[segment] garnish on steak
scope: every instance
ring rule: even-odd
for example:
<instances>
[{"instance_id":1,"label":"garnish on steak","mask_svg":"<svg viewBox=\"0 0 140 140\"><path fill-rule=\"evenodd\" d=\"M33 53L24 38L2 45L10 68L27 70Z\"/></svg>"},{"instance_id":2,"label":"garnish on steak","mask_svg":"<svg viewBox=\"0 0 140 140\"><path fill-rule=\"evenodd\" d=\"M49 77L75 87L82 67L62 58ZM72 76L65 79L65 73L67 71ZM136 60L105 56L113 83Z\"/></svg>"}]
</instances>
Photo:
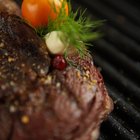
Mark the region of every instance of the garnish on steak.
<instances>
[{"instance_id":1,"label":"garnish on steak","mask_svg":"<svg viewBox=\"0 0 140 140\"><path fill-rule=\"evenodd\" d=\"M93 63L92 58L88 52L82 57L75 50L70 47L65 61L64 55L56 54L53 57L48 51L45 41L38 36L33 28L32 28L19 17L11 15L6 12L0 12L0 129L0 140L66 140L96 140L99 135L99 130L101 122L105 119L112 110L113 106L112 101L108 95L107 91L104 85L103 79ZM52 61L57 61L57 68L56 65L52 66ZM66 60L71 61L74 65L67 64ZM65 63L66 65L60 71L61 65Z\"/></svg>"}]
</instances>

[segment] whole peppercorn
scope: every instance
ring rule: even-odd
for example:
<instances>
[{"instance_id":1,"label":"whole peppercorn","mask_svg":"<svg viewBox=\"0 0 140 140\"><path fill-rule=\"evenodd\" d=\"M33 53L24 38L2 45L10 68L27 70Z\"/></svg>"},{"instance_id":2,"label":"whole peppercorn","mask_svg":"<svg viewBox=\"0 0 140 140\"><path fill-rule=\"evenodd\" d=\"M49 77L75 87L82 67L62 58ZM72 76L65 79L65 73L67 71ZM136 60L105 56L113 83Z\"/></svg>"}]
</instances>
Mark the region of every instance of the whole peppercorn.
<instances>
[{"instance_id":1,"label":"whole peppercorn","mask_svg":"<svg viewBox=\"0 0 140 140\"><path fill-rule=\"evenodd\" d=\"M66 68L67 64L67 63L63 56L61 55L57 55L53 58L52 63L52 67L59 70L64 70Z\"/></svg>"}]
</instances>

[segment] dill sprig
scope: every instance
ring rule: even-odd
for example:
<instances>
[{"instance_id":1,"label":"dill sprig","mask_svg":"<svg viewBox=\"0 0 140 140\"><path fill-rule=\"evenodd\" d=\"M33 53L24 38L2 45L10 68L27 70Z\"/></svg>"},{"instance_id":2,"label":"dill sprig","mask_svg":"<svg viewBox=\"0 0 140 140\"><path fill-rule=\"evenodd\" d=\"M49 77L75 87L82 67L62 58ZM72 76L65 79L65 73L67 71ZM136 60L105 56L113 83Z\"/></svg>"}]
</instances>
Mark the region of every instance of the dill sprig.
<instances>
[{"instance_id":1,"label":"dill sprig","mask_svg":"<svg viewBox=\"0 0 140 140\"><path fill-rule=\"evenodd\" d=\"M82 57L87 54L88 51L87 46L91 46L91 44L87 42L97 39L100 35L99 32L92 31L103 23L100 21L94 21L90 20L90 18L85 16L86 10L82 11L79 9L75 12L72 11L70 3L69 4L69 15L66 14L65 9L65 5L66 1L64 0L63 4L62 2L62 7L59 12L57 18L53 21L49 20L49 22L47 28L39 28L37 31L37 33L41 36L45 35L47 32L56 31L61 31L64 35L60 37L64 44L69 44L69 47L74 47L75 49L80 55ZM66 48L65 55L66 55L69 48Z\"/></svg>"}]
</instances>

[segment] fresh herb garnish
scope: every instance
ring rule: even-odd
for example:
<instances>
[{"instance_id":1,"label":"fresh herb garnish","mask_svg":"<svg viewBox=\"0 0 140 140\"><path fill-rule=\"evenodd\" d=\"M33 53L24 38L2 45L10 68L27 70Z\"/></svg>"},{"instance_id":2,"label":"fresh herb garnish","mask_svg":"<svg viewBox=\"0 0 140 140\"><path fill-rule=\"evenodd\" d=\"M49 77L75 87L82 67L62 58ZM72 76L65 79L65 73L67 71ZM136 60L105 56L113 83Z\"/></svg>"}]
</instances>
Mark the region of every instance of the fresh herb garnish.
<instances>
[{"instance_id":1,"label":"fresh herb garnish","mask_svg":"<svg viewBox=\"0 0 140 140\"><path fill-rule=\"evenodd\" d=\"M93 32L93 30L102 24L102 21L91 21L89 17L88 19L85 15L86 10L85 9L82 13L79 9L75 12L72 12L70 2L69 5L69 15L66 14L65 9L65 2L66 2L65 0L62 6L56 19L53 21L50 20L47 27L39 28L37 31L38 34L42 37L48 32L55 31L59 31L63 32L64 36L60 36L60 38L65 44L69 43L69 47L71 47L75 48L75 49L81 57L82 57L87 54L88 50L87 51L87 46L89 46L92 44L88 43L89 41L97 39L100 35L98 32ZM65 55L66 57L67 52L69 48L66 48Z\"/></svg>"}]
</instances>

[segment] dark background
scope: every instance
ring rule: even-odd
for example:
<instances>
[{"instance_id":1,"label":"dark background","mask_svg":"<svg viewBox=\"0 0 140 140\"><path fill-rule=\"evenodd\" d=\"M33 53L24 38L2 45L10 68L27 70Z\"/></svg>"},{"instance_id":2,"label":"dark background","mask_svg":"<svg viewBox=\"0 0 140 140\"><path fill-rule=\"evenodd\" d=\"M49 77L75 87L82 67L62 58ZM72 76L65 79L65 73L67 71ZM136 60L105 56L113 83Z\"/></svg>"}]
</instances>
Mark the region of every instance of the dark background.
<instances>
[{"instance_id":1,"label":"dark background","mask_svg":"<svg viewBox=\"0 0 140 140\"><path fill-rule=\"evenodd\" d=\"M138 0L71 0L72 4L75 10L79 6L87 9L87 13L94 19L102 19L106 21L101 29L104 34L104 37L96 41L93 41L93 46L90 50L92 55L93 55L93 59L96 65L100 69L105 81L108 91L110 95L114 101L114 106L115 104L114 110L107 120L101 127L101 134L99 140L116 140L114 139L123 140L140 140L140 5ZM19 3L20 3L20 0L15 0Z\"/></svg>"},{"instance_id":2,"label":"dark background","mask_svg":"<svg viewBox=\"0 0 140 140\"><path fill-rule=\"evenodd\" d=\"M112 140L116 139L121 140L140 140L140 6L138 0L80 0L76 0L79 6L87 7L89 14L92 15L93 19L101 19L106 20L102 29L103 34L104 32L104 37L97 41L93 41L94 47L90 49L93 55L93 59L95 63L100 69L103 76L110 95L113 98L115 107L114 110L106 122L102 125L101 129L101 133L100 140Z\"/></svg>"}]
</instances>

